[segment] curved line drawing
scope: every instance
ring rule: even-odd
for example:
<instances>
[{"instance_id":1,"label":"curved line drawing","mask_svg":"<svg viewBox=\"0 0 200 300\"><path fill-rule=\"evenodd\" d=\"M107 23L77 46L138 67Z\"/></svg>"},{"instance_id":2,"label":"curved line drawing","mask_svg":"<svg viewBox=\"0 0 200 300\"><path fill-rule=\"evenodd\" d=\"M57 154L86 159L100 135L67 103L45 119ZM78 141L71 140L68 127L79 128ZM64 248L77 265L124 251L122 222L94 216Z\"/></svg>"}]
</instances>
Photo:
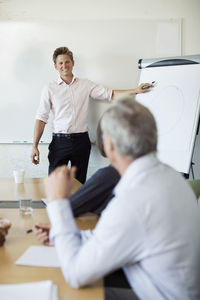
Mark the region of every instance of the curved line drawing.
<instances>
[{"instance_id":1,"label":"curved line drawing","mask_svg":"<svg viewBox=\"0 0 200 300\"><path fill-rule=\"evenodd\" d=\"M152 100L150 104L150 108L155 118L157 123L158 131L159 136L163 136L169 134L170 134L171 131L175 129L180 122L182 118L184 110L185 102L184 96L182 90L178 87L174 85L168 85L158 92ZM172 101L173 101L177 95L177 99L175 104L178 106L175 113L175 115L172 120L171 115L168 115L169 119L169 121L166 125L166 122L162 124L163 119L159 118L159 116L160 112L165 110L165 105L164 107L165 101ZM158 106L163 97L162 94L163 94L165 100L163 103L163 107L161 107L161 105ZM170 94L173 95L172 100L170 100ZM166 99L165 95L168 95L168 100ZM171 112L173 109L173 105L171 105ZM170 104L174 104L172 103L170 102ZM166 112L167 114L167 110L166 108ZM164 124L165 126L162 125Z\"/></svg>"}]
</instances>

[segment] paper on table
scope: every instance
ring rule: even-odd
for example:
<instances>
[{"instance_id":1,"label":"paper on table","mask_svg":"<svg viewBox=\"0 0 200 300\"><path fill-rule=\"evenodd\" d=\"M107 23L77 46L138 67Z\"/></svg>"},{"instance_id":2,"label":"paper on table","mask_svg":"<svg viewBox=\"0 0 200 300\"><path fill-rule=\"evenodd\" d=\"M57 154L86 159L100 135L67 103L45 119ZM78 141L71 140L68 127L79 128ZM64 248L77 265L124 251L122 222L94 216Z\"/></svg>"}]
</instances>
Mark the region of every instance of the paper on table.
<instances>
[{"instance_id":1,"label":"paper on table","mask_svg":"<svg viewBox=\"0 0 200 300\"><path fill-rule=\"evenodd\" d=\"M19 300L36 300L40 299L45 300L58 300L58 294L57 287L52 281L48 280L48 281L33 282L27 283L8 284L4 284L0 285L0 291L1 299L4 300L14 300L12 299Z\"/></svg>"},{"instance_id":2,"label":"paper on table","mask_svg":"<svg viewBox=\"0 0 200 300\"><path fill-rule=\"evenodd\" d=\"M30 246L22 255L22 256L17 259L16 264L17 265L23 265L41 267L60 267L60 264L57 256L56 251L54 247L42 246Z\"/></svg>"}]
</instances>

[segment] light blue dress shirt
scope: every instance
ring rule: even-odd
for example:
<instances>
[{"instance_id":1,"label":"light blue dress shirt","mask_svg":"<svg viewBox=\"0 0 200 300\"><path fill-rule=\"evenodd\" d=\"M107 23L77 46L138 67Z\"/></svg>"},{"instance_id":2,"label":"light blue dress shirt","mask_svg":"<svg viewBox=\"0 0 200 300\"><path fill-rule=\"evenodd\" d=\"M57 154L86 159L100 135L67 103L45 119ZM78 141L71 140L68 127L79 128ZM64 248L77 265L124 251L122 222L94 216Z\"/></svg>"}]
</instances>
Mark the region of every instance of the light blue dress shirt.
<instances>
[{"instance_id":1,"label":"light blue dress shirt","mask_svg":"<svg viewBox=\"0 0 200 300\"><path fill-rule=\"evenodd\" d=\"M80 231L75 224L69 201L61 199L50 203L47 208L52 227L50 235L55 246L60 260L63 273L69 284L75 287L86 285L112 271L122 267L131 286L140 299L158 300L162 299L193 300L200 299L200 212L197 206L196 198L185 179L171 168L158 160L155 154L149 154L136 160L129 166L115 189L115 196L104 211L94 231Z\"/></svg>"}]
</instances>

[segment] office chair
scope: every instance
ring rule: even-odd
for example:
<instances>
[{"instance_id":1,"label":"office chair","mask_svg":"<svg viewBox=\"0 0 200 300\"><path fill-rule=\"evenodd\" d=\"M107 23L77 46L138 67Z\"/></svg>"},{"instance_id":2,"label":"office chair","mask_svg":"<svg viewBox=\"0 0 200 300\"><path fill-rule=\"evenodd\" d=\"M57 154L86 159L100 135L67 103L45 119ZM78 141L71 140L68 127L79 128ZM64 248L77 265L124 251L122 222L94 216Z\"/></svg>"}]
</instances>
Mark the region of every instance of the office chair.
<instances>
[{"instance_id":1,"label":"office chair","mask_svg":"<svg viewBox=\"0 0 200 300\"><path fill-rule=\"evenodd\" d=\"M197 200L200 196L200 179L195 179L197 180L190 180L188 181L195 194L197 198Z\"/></svg>"}]
</instances>

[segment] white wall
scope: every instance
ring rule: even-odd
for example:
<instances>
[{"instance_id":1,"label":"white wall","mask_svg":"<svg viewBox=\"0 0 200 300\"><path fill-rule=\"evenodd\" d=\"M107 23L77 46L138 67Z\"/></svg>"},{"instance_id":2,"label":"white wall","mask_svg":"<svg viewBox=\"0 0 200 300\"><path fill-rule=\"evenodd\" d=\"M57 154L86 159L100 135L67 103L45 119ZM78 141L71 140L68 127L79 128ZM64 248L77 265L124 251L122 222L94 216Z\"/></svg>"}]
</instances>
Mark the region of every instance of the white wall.
<instances>
[{"instance_id":1,"label":"white wall","mask_svg":"<svg viewBox=\"0 0 200 300\"><path fill-rule=\"evenodd\" d=\"M182 55L200 54L200 41L199 37L200 23L199 13L200 9L200 0L170 0L166 1L162 0L126 0L122 1L118 0L103 0L99 1L95 0L75 0L71 1L65 0L37 0L33 1L27 0L0 0L0 21L32 21L36 22L56 20L85 19L127 19L132 18L159 19L182 18ZM47 145L40 146L42 158L42 162L40 166L33 166L30 161L31 145L16 145L2 144L0 147L0 176L5 177L11 176L13 167L26 168L26 176L31 177L37 177L46 176L47 172ZM196 165L194 168L196 178L200 178L200 173L198 165L200 162L198 149L196 147L195 152L195 159ZM91 109L94 114L96 108L92 106ZM137 84L137 79L135 78L133 83ZM129 39L135 39L131 35ZM200 144L198 139L197 144Z\"/></svg>"}]
</instances>

